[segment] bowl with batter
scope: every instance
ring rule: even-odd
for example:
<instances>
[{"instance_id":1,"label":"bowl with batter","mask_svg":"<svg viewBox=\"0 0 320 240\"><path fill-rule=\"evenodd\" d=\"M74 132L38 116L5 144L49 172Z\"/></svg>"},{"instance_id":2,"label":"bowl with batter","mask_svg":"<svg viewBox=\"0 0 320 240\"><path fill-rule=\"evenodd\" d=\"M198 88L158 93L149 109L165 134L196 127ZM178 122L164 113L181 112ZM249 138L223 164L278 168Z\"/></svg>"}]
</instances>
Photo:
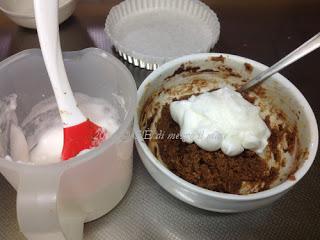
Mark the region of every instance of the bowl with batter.
<instances>
[{"instance_id":1,"label":"bowl with batter","mask_svg":"<svg viewBox=\"0 0 320 240\"><path fill-rule=\"evenodd\" d=\"M0 171L9 182L17 191L17 212L20 229L28 239L82 239L83 229L83 224L103 216L116 206L128 190L132 175L132 163L133 137L132 132L133 116L136 105L136 86L132 75L118 59L100 49L91 48L80 51L63 53L68 76L79 107L91 120L104 128L107 133L107 139L98 147L82 152L74 158L67 161L62 161L61 156L63 141L63 127L40 50L34 49L23 51L1 62L0 67L1 80L0 85Z\"/></svg>"},{"instance_id":2,"label":"bowl with batter","mask_svg":"<svg viewBox=\"0 0 320 240\"><path fill-rule=\"evenodd\" d=\"M302 95L285 77L277 74L267 81L246 93L240 94L235 91L255 75L267 67L250 59L227 54L198 54L183 57L166 64L148 76L138 90L138 110L135 117L135 131L137 148L143 162L150 173L161 186L176 197L194 206L209 210L221 212L238 212L254 209L270 203L279 198L301 179L311 166L316 153L318 141L318 130L314 115L308 103ZM204 131L205 137L196 139L189 136ZM222 99L229 99L224 103Z\"/></svg>"}]
</instances>

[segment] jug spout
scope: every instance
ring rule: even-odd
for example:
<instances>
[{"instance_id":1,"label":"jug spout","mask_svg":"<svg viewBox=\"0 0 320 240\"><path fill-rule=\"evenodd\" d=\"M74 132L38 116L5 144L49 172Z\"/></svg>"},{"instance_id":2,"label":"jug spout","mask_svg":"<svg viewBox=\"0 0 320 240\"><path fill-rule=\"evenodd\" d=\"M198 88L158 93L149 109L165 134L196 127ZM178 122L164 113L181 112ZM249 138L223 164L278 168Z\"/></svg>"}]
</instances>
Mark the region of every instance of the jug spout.
<instances>
[{"instance_id":1,"label":"jug spout","mask_svg":"<svg viewBox=\"0 0 320 240\"><path fill-rule=\"evenodd\" d=\"M20 174L17 192L17 208L18 220L21 232L26 236L28 240L77 240L82 239L84 219L84 214L82 214L80 209L74 209L69 213L62 213L59 209L59 197L60 179L63 172L62 168L58 170L56 169L30 166L30 167ZM66 218L63 216L69 216Z\"/></svg>"}]
</instances>

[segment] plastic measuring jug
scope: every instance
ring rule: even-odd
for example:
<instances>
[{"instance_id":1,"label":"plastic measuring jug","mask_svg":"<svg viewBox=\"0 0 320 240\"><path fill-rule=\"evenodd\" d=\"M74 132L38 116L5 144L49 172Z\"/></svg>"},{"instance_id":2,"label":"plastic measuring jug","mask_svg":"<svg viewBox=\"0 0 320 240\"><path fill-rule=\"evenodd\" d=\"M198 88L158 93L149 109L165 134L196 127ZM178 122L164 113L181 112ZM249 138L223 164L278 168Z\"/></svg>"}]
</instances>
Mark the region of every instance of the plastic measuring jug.
<instances>
[{"instance_id":1,"label":"plastic measuring jug","mask_svg":"<svg viewBox=\"0 0 320 240\"><path fill-rule=\"evenodd\" d=\"M64 54L64 59L71 86L75 92L80 92L92 97L103 98L113 105L117 110L120 116L120 127L111 137L97 148L74 159L53 164L38 166L16 162L5 159L8 152L0 152L0 171L9 182L17 190L17 212L20 229L29 240L78 240L82 238L84 223L99 218L116 206L126 193L131 182L132 166L133 134L132 135L133 116L136 106L136 86L132 75L120 61L111 55L99 49L90 48L76 52L68 52ZM18 97L17 102L18 106L16 111L19 122L23 120L34 105L45 98L54 95L50 84L41 53L39 49L33 49L24 51L12 56L0 63L0 98L16 93ZM0 134L0 144L7 145L11 141L4 136ZM1 148L8 149L5 145Z\"/></svg>"}]
</instances>

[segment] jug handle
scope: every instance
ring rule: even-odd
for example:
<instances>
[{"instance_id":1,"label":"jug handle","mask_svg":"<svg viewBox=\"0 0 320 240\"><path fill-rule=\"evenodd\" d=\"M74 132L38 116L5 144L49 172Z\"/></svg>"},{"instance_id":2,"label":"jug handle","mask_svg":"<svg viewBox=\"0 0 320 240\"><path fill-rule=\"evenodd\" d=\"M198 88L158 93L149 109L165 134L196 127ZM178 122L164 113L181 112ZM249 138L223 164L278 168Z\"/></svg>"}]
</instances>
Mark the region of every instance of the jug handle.
<instances>
[{"instance_id":1,"label":"jug handle","mask_svg":"<svg viewBox=\"0 0 320 240\"><path fill-rule=\"evenodd\" d=\"M17 193L17 211L19 226L22 233L26 236L28 240L78 240L82 239L83 232L84 218L81 214L74 217L67 214L68 218L68 224L61 224L60 221L62 216L58 208L58 198L60 179L63 171L44 171L41 167L37 169L33 167L34 168L19 174L20 178Z\"/></svg>"}]
</instances>

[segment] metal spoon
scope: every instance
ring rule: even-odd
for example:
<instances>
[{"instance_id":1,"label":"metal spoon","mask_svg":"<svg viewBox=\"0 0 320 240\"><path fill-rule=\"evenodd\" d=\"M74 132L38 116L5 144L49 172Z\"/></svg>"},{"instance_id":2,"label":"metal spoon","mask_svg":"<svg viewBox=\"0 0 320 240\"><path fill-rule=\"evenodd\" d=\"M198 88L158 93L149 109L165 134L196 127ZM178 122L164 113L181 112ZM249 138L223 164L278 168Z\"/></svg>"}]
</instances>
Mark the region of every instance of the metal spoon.
<instances>
[{"instance_id":1,"label":"metal spoon","mask_svg":"<svg viewBox=\"0 0 320 240\"><path fill-rule=\"evenodd\" d=\"M269 68L256 76L250 81L243 85L239 90L239 92L240 92L244 91L261 82L267 79L271 76L284 68L294 62L320 47L320 32L317 34L309 40L296 49L286 56Z\"/></svg>"}]
</instances>

